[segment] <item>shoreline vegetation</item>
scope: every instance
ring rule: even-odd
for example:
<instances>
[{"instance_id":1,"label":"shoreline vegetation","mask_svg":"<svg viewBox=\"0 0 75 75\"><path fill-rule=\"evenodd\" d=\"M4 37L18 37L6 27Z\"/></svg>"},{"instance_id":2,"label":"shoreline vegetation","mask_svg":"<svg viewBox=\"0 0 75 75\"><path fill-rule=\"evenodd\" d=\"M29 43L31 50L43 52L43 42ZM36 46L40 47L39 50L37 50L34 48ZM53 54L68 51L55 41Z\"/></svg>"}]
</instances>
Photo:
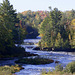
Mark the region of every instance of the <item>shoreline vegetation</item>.
<instances>
[{"instance_id":1,"label":"shoreline vegetation","mask_svg":"<svg viewBox=\"0 0 75 75\"><path fill-rule=\"evenodd\" d=\"M0 59L8 59L17 57L18 58L23 57L36 56L37 56L37 54L33 54L29 52L26 52L24 48L18 47L17 47L10 49L11 51L6 54L4 53L1 55L0 53ZM14 50L14 52L10 52L13 50Z\"/></svg>"},{"instance_id":2,"label":"shoreline vegetation","mask_svg":"<svg viewBox=\"0 0 75 75\"><path fill-rule=\"evenodd\" d=\"M44 51L48 51L61 52L75 52L75 49L67 48L64 49L60 48L52 48L54 49L46 47L41 49L41 47L37 46L39 47L36 47L32 50L37 50Z\"/></svg>"},{"instance_id":3,"label":"shoreline vegetation","mask_svg":"<svg viewBox=\"0 0 75 75\"><path fill-rule=\"evenodd\" d=\"M2 66L0 66L0 75L16 75L13 73L18 72L23 69L25 69L23 67L17 64L9 66L8 65Z\"/></svg>"},{"instance_id":4,"label":"shoreline vegetation","mask_svg":"<svg viewBox=\"0 0 75 75\"><path fill-rule=\"evenodd\" d=\"M55 68L55 70L50 71L46 71L44 68L41 72L41 75L57 75L55 74L62 75L75 75L75 61L74 61L70 63L69 64L68 63L64 69L61 65L62 64L57 65ZM17 64L9 66L8 65L2 66L0 66L0 75L16 75L15 72L19 72L20 70L24 69L24 68Z\"/></svg>"},{"instance_id":5,"label":"shoreline vegetation","mask_svg":"<svg viewBox=\"0 0 75 75\"><path fill-rule=\"evenodd\" d=\"M61 64L57 65L55 68L55 70L47 72L46 70L42 70L42 71L41 75L75 75L75 61L73 62L72 62L68 64L67 64L65 68L62 67Z\"/></svg>"},{"instance_id":6,"label":"shoreline vegetation","mask_svg":"<svg viewBox=\"0 0 75 75\"><path fill-rule=\"evenodd\" d=\"M70 51L74 52L75 50L75 30L74 32L75 28L75 10L71 10L70 12L63 12L59 11L58 8L55 8L52 10L51 6L50 9L51 10L53 11L48 12L48 11L46 12L42 11L32 12L31 10L26 12L18 13L13 9L13 5L10 4L9 0L4 0L3 3L0 4L0 13L1 11L0 18L0 58L14 57L27 55L28 54L29 56L29 53L25 53L24 50L25 52L24 48L18 47L15 46L15 42L16 43L20 44L23 40L24 39L28 37L26 37L27 35L30 39L32 32L33 34L33 35L37 34L36 36L39 34L41 37L41 41L39 43L40 50L62 51L66 51L70 52ZM67 16L67 13L68 13L69 16ZM34 16L34 20L33 18ZM35 32L37 33L34 33Z\"/></svg>"},{"instance_id":7,"label":"shoreline vegetation","mask_svg":"<svg viewBox=\"0 0 75 75\"><path fill-rule=\"evenodd\" d=\"M23 42L23 39L28 38L34 38L39 35L41 36L41 41L39 43L39 48L40 50L53 51L62 51L71 52L75 52L75 10L72 9L71 11L62 12L57 9L59 8L54 8L53 11L51 7L49 7L51 11L37 11L35 12L31 11L31 10L20 13L16 13L16 10L13 9L13 5L10 4L9 0L3 0L3 3L0 3L0 59L12 58L16 57L20 58L20 57L37 56L39 55L35 54L30 54L29 52L25 52L25 49L20 47L17 47L16 48L15 43L20 44ZM24 69L22 67L18 65L14 65L10 66L4 65L6 66L0 66L0 75L12 75L16 72L22 70L20 69ZM25 59L21 59L15 62L17 62L17 63L34 64L43 64L52 63L55 61L51 59L36 58L32 59L28 59L24 58ZM72 62L66 66L66 70L65 71L73 74L75 71L75 62ZM61 68L60 66L56 68L61 70ZM47 71L46 73L42 75L48 75ZM56 61L57 64L60 61ZM38 50L38 48L34 48L37 50ZM61 72L62 73L63 69Z\"/></svg>"},{"instance_id":8,"label":"shoreline vegetation","mask_svg":"<svg viewBox=\"0 0 75 75\"><path fill-rule=\"evenodd\" d=\"M38 58L26 58L20 59L14 62L17 63L27 64L38 65L45 64L49 64L54 62L54 60L50 59L41 58L37 57Z\"/></svg>"}]
</instances>

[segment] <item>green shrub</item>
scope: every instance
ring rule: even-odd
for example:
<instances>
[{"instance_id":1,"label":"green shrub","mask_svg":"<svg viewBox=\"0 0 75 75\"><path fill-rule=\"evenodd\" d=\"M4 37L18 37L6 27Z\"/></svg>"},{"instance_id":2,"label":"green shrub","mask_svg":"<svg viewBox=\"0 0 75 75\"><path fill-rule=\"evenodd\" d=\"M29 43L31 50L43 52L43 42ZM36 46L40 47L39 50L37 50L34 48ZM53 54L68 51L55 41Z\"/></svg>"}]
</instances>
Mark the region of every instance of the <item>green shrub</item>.
<instances>
[{"instance_id":1,"label":"green shrub","mask_svg":"<svg viewBox=\"0 0 75 75\"><path fill-rule=\"evenodd\" d=\"M66 66L65 71L65 72L72 73L72 75L75 71L75 61L70 63Z\"/></svg>"},{"instance_id":2,"label":"green shrub","mask_svg":"<svg viewBox=\"0 0 75 75\"><path fill-rule=\"evenodd\" d=\"M29 59L27 58L20 59L14 62L18 63L29 64L35 65L46 64L53 63L55 61L51 59L47 59L39 58L38 57L33 59L31 58Z\"/></svg>"},{"instance_id":3,"label":"green shrub","mask_svg":"<svg viewBox=\"0 0 75 75\"><path fill-rule=\"evenodd\" d=\"M61 64L60 64L55 67L55 71L62 71L63 70L63 66L62 68Z\"/></svg>"},{"instance_id":4,"label":"green shrub","mask_svg":"<svg viewBox=\"0 0 75 75\"><path fill-rule=\"evenodd\" d=\"M63 68L61 65L61 64L55 67L55 70L53 71L45 72L47 71L42 71L42 74L40 75L75 75L75 61L70 63L66 66L65 71Z\"/></svg>"}]
</instances>

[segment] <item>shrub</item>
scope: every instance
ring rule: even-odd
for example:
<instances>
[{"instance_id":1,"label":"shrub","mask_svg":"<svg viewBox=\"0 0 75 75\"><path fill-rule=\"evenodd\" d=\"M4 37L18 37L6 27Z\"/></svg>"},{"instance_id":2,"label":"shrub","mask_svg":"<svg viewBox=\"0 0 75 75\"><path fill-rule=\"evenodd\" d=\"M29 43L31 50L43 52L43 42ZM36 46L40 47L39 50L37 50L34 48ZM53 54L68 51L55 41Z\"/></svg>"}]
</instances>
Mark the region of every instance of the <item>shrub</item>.
<instances>
[{"instance_id":1,"label":"shrub","mask_svg":"<svg viewBox=\"0 0 75 75\"><path fill-rule=\"evenodd\" d=\"M21 71L19 70L24 69L22 67L16 64L17 65L12 66L14 65L10 66L6 66L8 65L2 66L0 66L0 75L11 75L16 72Z\"/></svg>"},{"instance_id":2,"label":"shrub","mask_svg":"<svg viewBox=\"0 0 75 75\"><path fill-rule=\"evenodd\" d=\"M55 67L55 71L62 71L63 70L63 66L62 68L61 64L60 64Z\"/></svg>"},{"instance_id":3,"label":"shrub","mask_svg":"<svg viewBox=\"0 0 75 75\"><path fill-rule=\"evenodd\" d=\"M29 64L35 65L46 64L53 63L55 61L51 59L47 59L39 58L38 57L33 59L31 58L29 59L27 58L20 59L14 62L18 63Z\"/></svg>"},{"instance_id":4,"label":"shrub","mask_svg":"<svg viewBox=\"0 0 75 75\"><path fill-rule=\"evenodd\" d=\"M65 72L72 73L72 75L75 71L75 61L70 63L66 66L65 71Z\"/></svg>"}]
</instances>

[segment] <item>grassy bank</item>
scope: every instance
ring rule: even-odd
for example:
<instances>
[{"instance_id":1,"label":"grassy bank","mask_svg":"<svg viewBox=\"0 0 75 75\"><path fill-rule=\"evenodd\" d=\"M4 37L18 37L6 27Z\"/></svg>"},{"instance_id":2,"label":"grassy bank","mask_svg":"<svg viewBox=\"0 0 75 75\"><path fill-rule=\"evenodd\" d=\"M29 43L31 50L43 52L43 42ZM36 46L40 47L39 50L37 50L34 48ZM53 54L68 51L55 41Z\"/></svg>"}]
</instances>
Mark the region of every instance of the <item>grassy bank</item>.
<instances>
[{"instance_id":1,"label":"grassy bank","mask_svg":"<svg viewBox=\"0 0 75 75\"><path fill-rule=\"evenodd\" d=\"M0 75L16 75L14 73L19 71L24 68L20 66L16 64L17 65L12 66L14 65L10 66L5 65L7 66L0 66Z\"/></svg>"},{"instance_id":2,"label":"grassy bank","mask_svg":"<svg viewBox=\"0 0 75 75\"><path fill-rule=\"evenodd\" d=\"M44 71L43 70L42 75L75 75L75 61L70 63L65 67L67 68L63 69L64 68L60 65L56 66L54 71L53 72L49 71L49 72Z\"/></svg>"}]
</instances>

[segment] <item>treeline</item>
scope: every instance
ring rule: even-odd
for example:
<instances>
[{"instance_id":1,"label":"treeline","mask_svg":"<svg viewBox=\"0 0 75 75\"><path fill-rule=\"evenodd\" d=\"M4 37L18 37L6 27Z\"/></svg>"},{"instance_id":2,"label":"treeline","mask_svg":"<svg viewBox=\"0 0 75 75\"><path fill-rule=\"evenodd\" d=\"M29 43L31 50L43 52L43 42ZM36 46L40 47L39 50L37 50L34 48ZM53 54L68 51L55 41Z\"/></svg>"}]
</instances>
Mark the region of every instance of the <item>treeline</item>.
<instances>
[{"instance_id":1,"label":"treeline","mask_svg":"<svg viewBox=\"0 0 75 75\"><path fill-rule=\"evenodd\" d=\"M20 26L20 21L17 17L17 13L16 12L13 8L13 4L12 6L8 0L3 0L3 3L0 3L0 58L8 56L6 57L14 56L18 56L16 55L24 52L24 49L17 47L19 48L15 47L15 43L19 43L18 44L23 40L24 37L25 39L26 32L25 28Z\"/></svg>"},{"instance_id":2,"label":"treeline","mask_svg":"<svg viewBox=\"0 0 75 75\"><path fill-rule=\"evenodd\" d=\"M38 30L40 25L44 18L45 19L48 15L49 17L49 12L47 11L35 11L37 12L29 10L27 11L25 11L21 13L18 13L17 17L20 19L20 24L22 27L25 26L26 30L28 34L27 34L26 38L36 38L37 35L38 37Z\"/></svg>"},{"instance_id":3,"label":"treeline","mask_svg":"<svg viewBox=\"0 0 75 75\"><path fill-rule=\"evenodd\" d=\"M49 12L47 11L35 11L37 12L29 10L27 11L25 11L21 13L18 13L18 17L22 23L22 25L29 25L33 27L36 27L37 28L39 24L43 21L43 19L49 15Z\"/></svg>"},{"instance_id":4,"label":"treeline","mask_svg":"<svg viewBox=\"0 0 75 75\"><path fill-rule=\"evenodd\" d=\"M54 49L59 50L69 50L73 49L74 51L75 47L75 10L74 10L63 12L60 11L56 8L55 7L53 11L50 7L50 11L51 10L48 17L46 17L40 25L40 29L39 30L41 31L39 31L42 38L40 42L39 41L39 45L41 49L48 48L50 49L48 50L52 49L50 50L56 50Z\"/></svg>"}]
</instances>

